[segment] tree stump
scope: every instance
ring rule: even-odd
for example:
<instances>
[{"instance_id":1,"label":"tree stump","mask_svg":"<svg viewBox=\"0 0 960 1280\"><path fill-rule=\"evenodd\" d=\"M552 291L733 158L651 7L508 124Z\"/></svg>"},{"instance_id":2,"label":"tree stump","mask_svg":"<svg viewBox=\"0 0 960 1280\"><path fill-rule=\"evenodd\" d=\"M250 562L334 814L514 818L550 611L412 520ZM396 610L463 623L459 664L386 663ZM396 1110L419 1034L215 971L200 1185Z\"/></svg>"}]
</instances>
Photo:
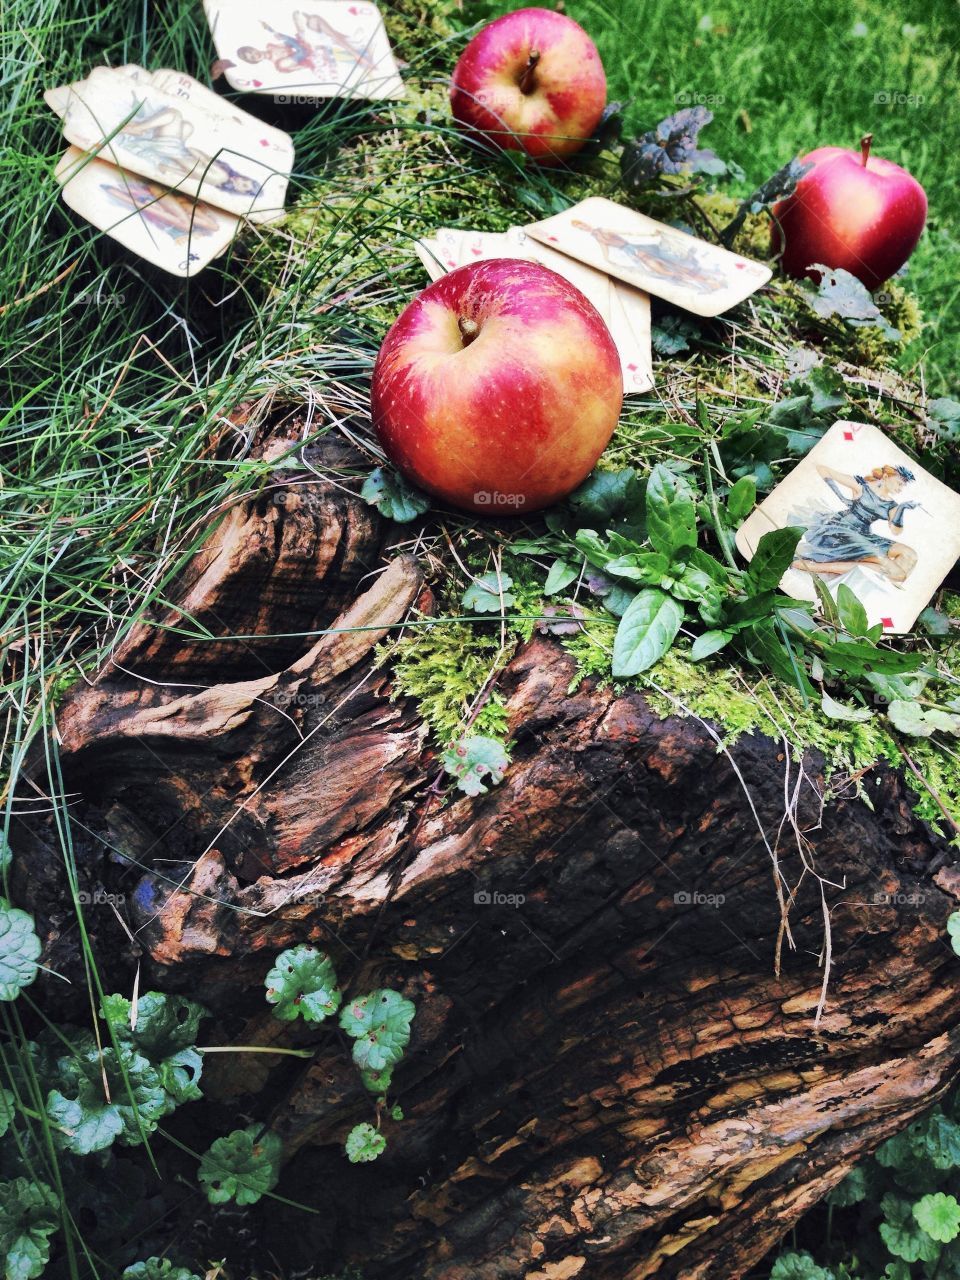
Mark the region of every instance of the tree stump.
<instances>
[{"instance_id":1,"label":"tree stump","mask_svg":"<svg viewBox=\"0 0 960 1280\"><path fill-rule=\"evenodd\" d=\"M220 520L171 596L176 605L137 624L94 680L75 687L58 716L60 770L90 843L77 851L82 888L125 894L120 911L143 953L147 984L201 998L238 1043L308 1042L310 1033L279 1026L263 1002L263 979L277 950L308 939L329 950L352 990L393 985L417 1002L411 1047L393 1082L406 1119L384 1123L390 1146L376 1165L349 1166L341 1142L371 1104L335 1035L295 1069L266 1057L207 1061L207 1090L233 1108L273 1100L269 1121L287 1144L286 1192L324 1207L315 1224L272 1204L262 1216L262 1248L295 1261L360 1266L369 1280L641 1280L645 1277L727 1280L745 1273L860 1158L946 1090L960 1063L960 968L943 931L960 891L952 850L912 814L908 780L881 764L824 806L825 761L754 734L723 750L716 729L692 717L659 718L641 694L572 683L573 661L553 637L521 646L500 679L512 731L512 762L502 784L477 798L438 794L436 754L413 702L392 696L389 667L374 665L373 646L431 597L415 559L387 548L380 518L343 486L305 474L239 503ZM47 963L70 974L79 964L59 852L37 818L18 829L31 868L16 888L47 936ZM127 984L135 952L106 912L89 926ZM62 985L41 979L44 1000L63 1000ZM274 437L262 447L281 452L292 442Z\"/></svg>"}]
</instances>

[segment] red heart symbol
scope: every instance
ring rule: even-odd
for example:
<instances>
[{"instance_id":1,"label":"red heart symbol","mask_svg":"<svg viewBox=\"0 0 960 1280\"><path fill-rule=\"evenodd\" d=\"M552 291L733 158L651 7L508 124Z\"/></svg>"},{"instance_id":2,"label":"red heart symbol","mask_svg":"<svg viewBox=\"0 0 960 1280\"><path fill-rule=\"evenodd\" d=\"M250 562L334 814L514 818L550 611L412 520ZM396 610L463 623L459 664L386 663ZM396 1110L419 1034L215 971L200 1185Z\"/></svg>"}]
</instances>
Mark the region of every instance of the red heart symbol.
<instances>
[{"instance_id":1,"label":"red heart symbol","mask_svg":"<svg viewBox=\"0 0 960 1280\"><path fill-rule=\"evenodd\" d=\"M252 85L257 88L262 87L262 82L258 80L252 80Z\"/></svg>"},{"instance_id":2,"label":"red heart symbol","mask_svg":"<svg viewBox=\"0 0 960 1280\"><path fill-rule=\"evenodd\" d=\"M260 141L260 145L266 147L270 146L269 140L261 137Z\"/></svg>"},{"instance_id":3,"label":"red heart symbol","mask_svg":"<svg viewBox=\"0 0 960 1280\"><path fill-rule=\"evenodd\" d=\"M471 251L475 256L479 256L482 251L479 247L474 247Z\"/></svg>"}]
</instances>

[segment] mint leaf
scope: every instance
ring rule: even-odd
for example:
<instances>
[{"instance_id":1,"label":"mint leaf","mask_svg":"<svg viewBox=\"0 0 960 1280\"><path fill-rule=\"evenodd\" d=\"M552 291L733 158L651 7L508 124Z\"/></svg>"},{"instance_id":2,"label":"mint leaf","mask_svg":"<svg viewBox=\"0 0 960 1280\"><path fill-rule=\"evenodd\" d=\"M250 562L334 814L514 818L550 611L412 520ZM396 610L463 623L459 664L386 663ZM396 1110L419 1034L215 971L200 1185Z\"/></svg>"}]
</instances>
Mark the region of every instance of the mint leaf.
<instances>
[{"instance_id":1,"label":"mint leaf","mask_svg":"<svg viewBox=\"0 0 960 1280\"><path fill-rule=\"evenodd\" d=\"M501 613L501 587L502 589L502 603L504 610L515 604L515 598L508 590L513 584L512 578L506 574L498 575L492 571L481 576L471 583L462 597L462 605L468 613Z\"/></svg>"},{"instance_id":2,"label":"mint leaf","mask_svg":"<svg viewBox=\"0 0 960 1280\"><path fill-rule=\"evenodd\" d=\"M282 1143L277 1135L269 1131L258 1137L263 1125L253 1124L215 1140L201 1159L198 1176L210 1202L218 1205L234 1200L239 1205L249 1205L257 1202L265 1192L272 1190L278 1180Z\"/></svg>"},{"instance_id":3,"label":"mint leaf","mask_svg":"<svg viewBox=\"0 0 960 1280\"><path fill-rule=\"evenodd\" d=\"M137 1262L125 1268L122 1273L121 1280L200 1280L200 1277L186 1267L176 1266L169 1259L153 1256L145 1260Z\"/></svg>"},{"instance_id":4,"label":"mint leaf","mask_svg":"<svg viewBox=\"0 0 960 1280\"><path fill-rule=\"evenodd\" d=\"M802 528L789 526L781 529L772 530L761 537L746 573L747 584L753 593L776 589L783 575L790 567L795 557L796 548L804 532Z\"/></svg>"},{"instance_id":5,"label":"mint leaf","mask_svg":"<svg viewBox=\"0 0 960 1280\"><path fill-rule=\"evenodd\" d=\"M350 1163L370 1162L376 1160L386 1147L386 1139L370 1123L360 1123L351 1130L345 1142L345 1150Z\"/></svg>"},{"instance_id":6,"label":"mint leaf","mask_svg":"<svg viewBox=\"0 0 960 1280\"><path fill-rule=\"evenodd\" d=\"M670 557L683 548L694 548L697 544L696 511L694 499L687 483L661 463L657 463L649 475L646 491L646 517L648 539L655 550Z\"/></svg>"},{"instance_id":7,"label":"mint leaf","mask_svg":"<svg viewBox=\"0 0 960 1280\"><path fill-rule=\"evenodd\" d=\"M354 1039L353 1059L361 1071L379 1071L395 1065L401 1058L410 1038L410 1024L416 1012L415 1005L392 989L378 989L349 1002L340 1014L340 1027Z\"/></svg>"},{"instance_id":8,"label":"mint leaf","mask_svg":"<svg viewBox=\"0 0 960 1280\"><path fill-rule=\"evenodd\" d=\"M848 1207L861 1202L868 1198L871 1190L866 1173L862 1166L858 1165L829 1193L827 1199L828 1203L840 1208Z\"/></svg>"},{"instance_id":9,"label":"mint leaf","mask_svg":"<svg viewBox=\"0 0 960 1280\"><path fill-rule=\"evenodd\" d=\"M943 1244L950 1243L960 1234L960 1205L954 1196L939 1192L925 1195L913 1205L913 1216L922 1230L935 1240Z\"/></svg>"},{"instance_id":10,"label":"mint leaf","mask_svg":"<svg viewBox=\"0 0 960 1280\"><path fill-rule=\"evenodd\" d=\"M661 356L669 357L689 350L691 342L700 339L701 329L692 317L674 313L667 313L651 324L651 341L654 351Z\"/></svg>"},{"instance_id":11,"label":"mint leaf","mask_svg":"<svg viewBox=\"0 0 960 1280\"><path fill-rule=\"evenodd\" d=\"M446 773L456 778L458 789L471 796L487 793L486 781L495 786L501 782L510 761L503 744L497 739L474 734L449 745L441 757L441 763Z\"/></svg>"},{"instance_id":12,"label":"mint leaf","mask_svg":"<svg viewBox=\"0 0 960 1280\"><path fill-rule=\"evenodd\" d=\"M279 1020L292 1021L301 1016L307 1022L315 1023L323 1021L339 1008L342 997L337 985L337 977L329 956L308 944L302 944L280 953L266 977L266 1001L275 1006L274 1013Z\"/></svg>"},{"instance_id":13,"label":"mint leaf","mask_svg":"<svg viewBox=\"0 0 960 1280\"><path fill-rule=\"evenodd\" d=\"M927 418L926 425L942 438L948 441L960 441L960 403L950 398L942 397L929 403L927 407Z\"/></svg>"},{"instance_id":14,"label":"mint leaf","mask_svg":"<svg viewBox=\"0 0 960 1280\"><path fill-rule=\"evenodd\" d=\"M4 1280L32 1280L41 1275L49 1259L50 1251L49 1237L59 1226L59 1199L47 1183L19 1177L9 1182L0 1182L0 1257L4 1264Z\"/></svg>"},{"instance_id":15,"label":"mint leaf","mask_svg":"<svg viewBox=\"0 0 960 1280\"><path fill-rule=\"evenodd\" d=\"M670 648L680 628L684 617L682 607L663 591L655 588L648 588L637 595L623 614L615 637L612 664L612 675L617 678L634 676L651 667L665 655Z\"/></svg>"},{"instance_id":16,"label":"mint leaf","mask_svg":"<svg viewBox=\"0 0 960 1280\"><path fill-rule=\"evenodd\" d=\"M33 918L26 912L12 906L4 899L0 897L0 1000L13 1001L21 991L35 980L38 969L37 962L42 950L42 945L35 931Z\"/></svg>"},{"instance_id":17,"label":"mint leaf","mask_svg":"<svg viewBox=\"0 0 960 1280\"><path fill-rule=\"evenodd\" d=\"M366 1069L361 1071L361 1080L365 1088L372 1093L379 1095L386 1095L392 1081L392 1067L385 1067L379 1070Z\"/></svg>"},{"instance_id":18,"label":"mint leaf","mask_svg":"<svg viewBox=\"0 0 960 1280\"><path fill-rule=\"evenodd\" d=\"M411 484L400 473L384 468L377 468L367 478L362 487L360 496L368 503L376 507L383 516L399 523L408 523L429 509L431 502L429 497Z\"/></svg>"}]
</instances>

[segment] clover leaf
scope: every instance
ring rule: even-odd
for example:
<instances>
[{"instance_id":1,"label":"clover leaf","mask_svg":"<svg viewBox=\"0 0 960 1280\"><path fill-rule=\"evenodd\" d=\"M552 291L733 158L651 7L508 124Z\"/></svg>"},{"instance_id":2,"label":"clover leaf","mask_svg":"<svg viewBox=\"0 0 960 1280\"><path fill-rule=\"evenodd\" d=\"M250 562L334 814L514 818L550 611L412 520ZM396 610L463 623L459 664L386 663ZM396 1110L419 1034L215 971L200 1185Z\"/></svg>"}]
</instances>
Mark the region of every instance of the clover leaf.
<instances>
[{"instance_id":1,"label":"clover leaf","mask_svg":"<svg viewBox=\"0 0 960 1280\"><path fill-rule=\"evenodd\" d=\"M497 739L480 735L473 735L448 745L441 758L441 763L446 773L456 778L458 789L472 796L487 793L486 781L495 786L501 782L510 761L503 744Z\"/></svg>"},{"instance_id":2,"label":"clover leaf","mask_svg":"<svg viewBox=\"0 0 960 1280\"><path fill-rule=\"evenodd\" d=\"M33 918L26 912L12 906L4 899L0 897L0 1000L13 1001L21 991L35 980L38 969L37 961L42 951L42 945L35 931Z\"/></svg>"},{"instance_id":3,"label":"clover leaf","mask_svg":"<svg viewBox=\"0 0 960 1280\"><path fill-rule=\"evenodd\" d=\"M362 1072L381 1071L396 1064L401 1058L410 1038L410 1024L416 1012L415 1005L392 989L378 989L349 1002L340 1013L340 1027L354 1039L353 1059Z\"/></svg>"},{"instance_id":4,"label":"clover leaf","mask_svg":"<svg viewBox=\"0 0 960 1280\"><path fill-rule=\"evenodd\" d=\"M408 523L426 511L430 505L430 498L410 484L400 473L377 467L366 479L361 490L361 497L368 503L378 508L380 514L399 523Z\"/></svg>"},{"instance_id":5,"label":"clover leaf","mask_svg":"<svg viewBox=\"0 0 960 1280\"><path fill-rule=\"evenodd\" d=\"M201 1158L198 1176L211 1204L222 1204L234 1199L239 1206L253 1204L274 1187L279 1177L279 1166L282 1144L278 1136L268 1131L261 1135L262 1124L253 1124L215 1140Z\"/></svg>"},{"instance_id":6,"label":"clover leaf","mask_svg":"<svg viewBox=\"0 0 960 1280\"><path fill-rule=\"evenodd\" d=\"M275 1006L274 1013L279 1020L294 1021L299 1015L307 1022L320 1022L336 1012L340 1005L342 997L337 985L336 973L329 956L306 943L280 953L266 978L266 1000Z\"/></svg>"},{"instance_id":7,"label":"clover leaf","mask_svg":"<svg viewBox=\"0 0 960 1280\"><path fill-rule=\"evenodd\" d=\"M386 1139L370 1123L359 1123L352 1129L345 1142L345 1150L350 1163L370 1162L376 1160L386 1147Z\"/></svg>"},{"instance_id":8,"label":"clover leaf","mask_svg":"<svg viewBox=\"0 0 960 1280\"><path fill-rule=\"evenodd\" d=\"M472 582L463 595L462 602L463 606L468 612L479 613L501 613L501 601L504 608L512 606L515 602L515 597L508 591L514 582L509 575L489 571Z\"/></svg>"},{"instance_id":9,"label":"clover leaf","mask_svg":"<svg viewBox=\"0 0 960 1280\"><path fill-rule=\"evenodd\" d=\"M59 1226L59 1198L46 1183L21 1177L8 1182L0 1182L0 1258L4 1265L4 1280L33 1280L41 1274L49 1259L50 1251L49 1237Z\"/></svg>"}]
</instances>

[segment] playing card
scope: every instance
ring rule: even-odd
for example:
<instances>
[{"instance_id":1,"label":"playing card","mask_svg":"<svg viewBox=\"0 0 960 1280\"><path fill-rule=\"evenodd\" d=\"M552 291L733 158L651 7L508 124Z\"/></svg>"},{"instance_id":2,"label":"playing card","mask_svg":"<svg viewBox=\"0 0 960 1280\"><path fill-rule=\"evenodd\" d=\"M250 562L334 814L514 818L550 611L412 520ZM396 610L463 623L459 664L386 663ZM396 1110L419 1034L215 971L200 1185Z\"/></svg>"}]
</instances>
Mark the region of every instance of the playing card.
<instances>
[{"instance_id":1,"label":"playing card","mask_svg":"<svg viewBox=\"0 0 960 1280\"><path fill-rule=\"evenodd\" d=\"M277 102L311 102L330 97L399 98L405 94L379 9L367 0L282 0L267 7L257 0L204 0L204 8L225 77L233 89L273 95Z\"/></svg>"},{"instance_id":2,"label":"playing card","mask_svg":"<svg viewBox=\"0 0 960 1280\"><path fill-rule=\"evenodd\" d=\"M441 260L441 249L435 238L429 237L424 237L414 242L414 250L426 270L431 283L446 273L448 269Z\"/></svg>"},{"instance_id":3,"label":"playing card","mask_svg":"<svg viewBox=\"0 0 960 1280\"><path fill-rule=\"evenodd\" d=\"M702 317L718 315L738 303L769 280L772 273L770 268L656 221L626 207L600 197L591 197L565 212L524 228L531 237L604 272Z\"/></svg>"},{"instance_id":4,"label":"playing card","mask_svg":"<svg viewBox=\"0 0 960 1280\"><path fill-rule=\"evenodd\" d=\"M248 112L244 111L192 77L182 72L165 68L156 70L151 73L151 80L155 87L184 101L193 103L215 116L256 131L258 135L266 138L278 148L277 154L288 158L291 170L294 156L294 145L290 135L279 129L265 124ZM284 165L277 163L276 167L288 172Z\"/></svg>"},{"instance_id":5,"label":"playing card","mask_svg":"<svg viewBox=\"0 0 960 1280\"><path fill-rule=\"evenodd\" d=\"M908 631L960 554L960 496L925 471L881 431L872 425L838 421L741 526L736 536L737 547L748 560L752 557L763 533L793 525L804 530L793 564L779 584L786 593L801 599L815 599L814 574L820 577L834 594L840 583L846 583L865 607L870 626L880 623L889 634Z\"/></svg>"},{"instance_id":6,"label":"playing card","mask_svg":"<svg viewBox=\"0 0 960 1280\"><path fill-rule=\"evenodd\" d=\"M63 133L68 142L141 176L177 189L182 194L203 197L206 202L233 213L261 221L274 217L283 206L291 157L271 136L212 115L192 102L185 102L150 85L132 80L118 71L109 77L93 76L71 88L64 105L57 90L44 95L49 103L63 106Z\"/></svg>"},{"instance_id":7,"label":"playing card","mask_svg":"<svg viewBox=\"0 0 960 1280\"><path fill-rule=\"evenodd\" d=\"M651 313L649 294L616 280L611 280L611 330L620 351L624 375L624 394L641 394L652 389L654 385L652 356Z\"/></svg>"},{"instance_id":8,"label":"playing card","mask_svg":"<svg viewBox=\"0 0 960 1280\"><path fill-rule=\"evenodd\" d=\"M56 171L66 205L142 258L179 277L193 276L228 247L241 224L238 217L170 191L148 180L98 159L89 158L79 149L71 146L59 160Z\"/></svg>"}]
</instances>

